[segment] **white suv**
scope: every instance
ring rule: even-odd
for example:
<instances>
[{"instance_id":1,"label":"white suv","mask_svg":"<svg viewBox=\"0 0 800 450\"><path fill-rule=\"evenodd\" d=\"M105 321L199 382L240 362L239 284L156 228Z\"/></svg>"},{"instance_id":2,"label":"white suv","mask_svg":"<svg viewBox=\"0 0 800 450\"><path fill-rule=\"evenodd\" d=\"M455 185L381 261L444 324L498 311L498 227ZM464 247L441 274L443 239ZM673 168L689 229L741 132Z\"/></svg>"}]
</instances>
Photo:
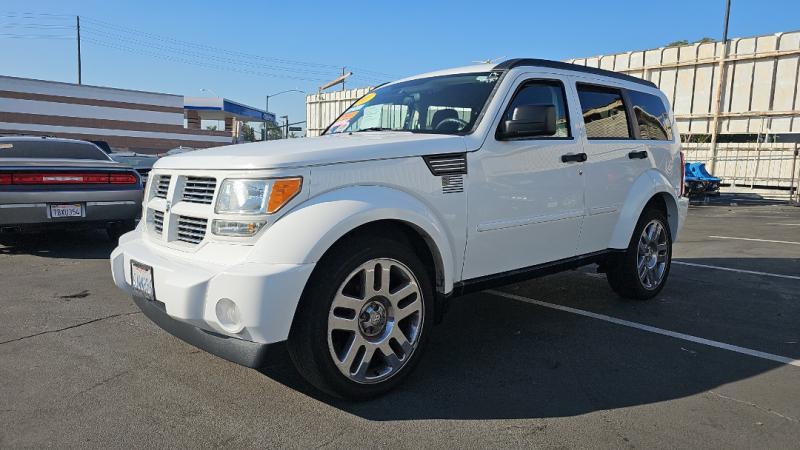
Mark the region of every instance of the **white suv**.
<instances>
[{"instance_id":1,"label":"white suv","mask_svg":"<svg viewBox=\"0 0 800 450\"><path fill-rule=\"evenodd\" d=\"M329 394L363 399L386 391L401 381L416 365L434 323L442 317L448 299L461 294L595 262L622 297L645 299L655 296L665 284L670 268L672 244L686 217L688 202L682 195L683 162L667 99L652 83L621 74L550 61L517 58L497 65L485 64L430 73L383 85L354 103L321 137L245 144L191 152L159 160L152 171L141 222L136 230L122 237L110 260L115 281L156 324L182 339L219 356L250 367L261 366L276 343L287 342L292 359L304 377Z\"/></svg>"}]
</instances>

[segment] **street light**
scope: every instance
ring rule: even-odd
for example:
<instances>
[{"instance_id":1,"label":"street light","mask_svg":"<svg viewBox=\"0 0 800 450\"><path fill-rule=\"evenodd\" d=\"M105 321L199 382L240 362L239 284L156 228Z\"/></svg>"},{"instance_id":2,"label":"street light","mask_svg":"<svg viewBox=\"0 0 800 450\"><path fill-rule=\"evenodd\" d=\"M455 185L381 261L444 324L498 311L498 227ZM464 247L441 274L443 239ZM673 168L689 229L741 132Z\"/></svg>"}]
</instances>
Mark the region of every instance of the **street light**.
<instances>
[{"instance_id":1,"label":"street light","mask_svg":"<svg viewBox=\"0 0 800 450\"><path fill-rule=\"evenodd\" d=\"M296 92L300 93L307 94L306 92L298 89L290 89L271 94L267 94L266 97L265 111L269 114L269 101L270 97L274 97L282 94L292 92Z\"/></svg>"},{"instance_id":2,"label":"street light","mask_svg":"<svg viewBox=\"0 0 800 450\"><path fill-rule=\"evenodd\" d=\"M270 97L274 97L282 94L292 92L296 92L300 93L307 94L306 92L298 89L290 89L282 91L275 93L266 95L265 110L266 113L269 114L269 101ZM268 138L268 133L265 132L264 139L267 140ZM264 125L266 129L266 120Z\"/></svg>"}]
</instances>

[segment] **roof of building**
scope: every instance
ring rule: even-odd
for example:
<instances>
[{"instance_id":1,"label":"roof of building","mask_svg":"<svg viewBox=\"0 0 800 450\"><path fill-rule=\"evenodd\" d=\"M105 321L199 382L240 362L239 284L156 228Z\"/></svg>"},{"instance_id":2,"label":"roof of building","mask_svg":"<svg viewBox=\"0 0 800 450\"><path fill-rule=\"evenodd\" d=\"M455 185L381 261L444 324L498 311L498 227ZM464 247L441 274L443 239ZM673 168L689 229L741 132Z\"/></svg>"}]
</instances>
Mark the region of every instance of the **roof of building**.
<instances>
[{"instance_id":1,"label":"roof of building","mask_svg":"<svg viewBox=\"0 0 800 450\"><path fill-rule=\"evenodd\" d=\"M208 120L221 120L227 117L232 117L244 121L260 121L275 122L276 119L275 114L220 97L184 97L184 109L196 111L200 114L201 119Z\"/></svg>"}]
</instances>

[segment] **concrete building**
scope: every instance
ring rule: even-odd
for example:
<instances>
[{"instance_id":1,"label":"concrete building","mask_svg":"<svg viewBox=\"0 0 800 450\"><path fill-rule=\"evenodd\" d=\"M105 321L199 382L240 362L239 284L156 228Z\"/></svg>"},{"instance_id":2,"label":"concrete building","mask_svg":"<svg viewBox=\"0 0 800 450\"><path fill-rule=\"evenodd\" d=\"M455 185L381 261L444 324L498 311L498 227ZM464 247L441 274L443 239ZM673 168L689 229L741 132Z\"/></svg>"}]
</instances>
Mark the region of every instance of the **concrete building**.
<instances>
[{"instance_id":1,"label":"concrete building","mask_svg":"<svg viewBox=\"0 0 800 450\"><path fill-rule=\"evenodd\" d=\"M274 115L225 99L186 99L180 95L149 92L11 77L0 76L0 134L44 135L106 142L111 149L122 151L126 150L144 153L160 153L179 146L201 148L230 144L238 134L241 122L274 120ZM202 129L202 120L219 120L225 123L225 130L214 131Z\"/></svg>"}]
</instances>

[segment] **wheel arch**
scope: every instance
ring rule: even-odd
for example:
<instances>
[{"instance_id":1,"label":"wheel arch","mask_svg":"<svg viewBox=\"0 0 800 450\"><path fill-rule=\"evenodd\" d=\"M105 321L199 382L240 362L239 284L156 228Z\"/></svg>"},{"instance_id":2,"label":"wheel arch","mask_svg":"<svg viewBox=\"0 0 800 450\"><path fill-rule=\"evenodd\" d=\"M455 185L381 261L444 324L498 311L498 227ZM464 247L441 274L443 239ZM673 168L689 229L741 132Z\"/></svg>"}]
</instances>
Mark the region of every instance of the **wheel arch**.
<instances>
[{"instance_id":1,"label":"wheel arch","mask_svg":"<svg viewBox=\"0 0 800 450\"><path fill-rule=\"evenodd\" d=\"M361 231L398 233L411 244L422 259L431 263L437 291L442 294L452 292L455 274L454 251L451 239L438 217L422 201L403 191L383 186L353 186L327 192L308 200L282 217L265 232L256 245L251 258L260 262L300 264L317 262L337 244Z\"/></svg>"},{"instance_id":2,"label":"wheel arch","mask_svg":"<svg viewBox=\"0 0 800 450\"><path fill-rule=\"evenodd\" d=\"M652 206L662 209L666 213L672 239L676 240L679 227L679 212L675 190L664 175L653 169L640 175L630 189L611 237L608 248L623 249L628 247L631 237L639 218L645 209Z\"/></svg>"}]
</instances>

